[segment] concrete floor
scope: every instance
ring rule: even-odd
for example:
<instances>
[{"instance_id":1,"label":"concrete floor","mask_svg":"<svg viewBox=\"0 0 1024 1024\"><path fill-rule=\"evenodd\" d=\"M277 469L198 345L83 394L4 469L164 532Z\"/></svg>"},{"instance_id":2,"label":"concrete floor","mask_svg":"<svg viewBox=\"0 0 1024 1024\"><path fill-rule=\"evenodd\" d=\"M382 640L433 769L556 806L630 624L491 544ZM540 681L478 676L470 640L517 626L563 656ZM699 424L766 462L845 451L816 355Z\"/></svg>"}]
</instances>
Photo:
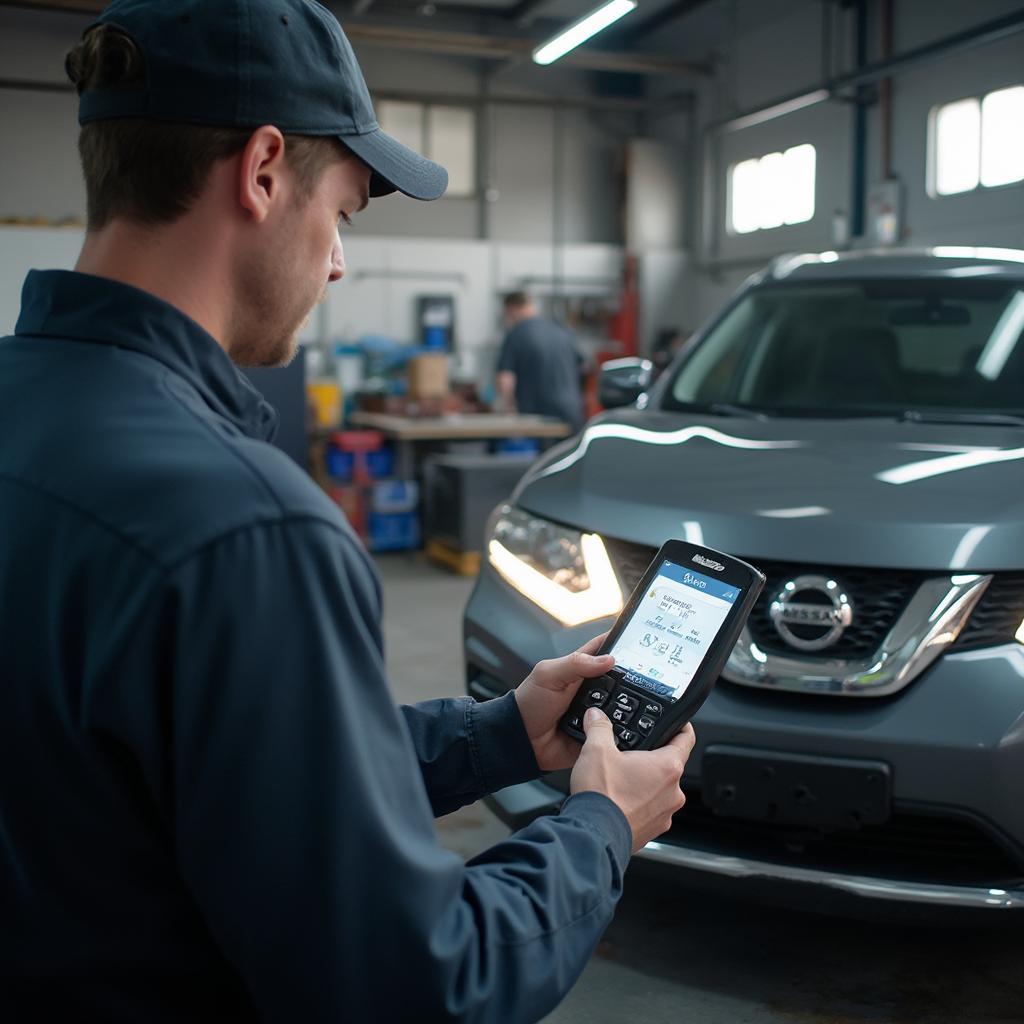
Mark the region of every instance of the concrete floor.
<instances>
[{"instance_id":1,"label":"concrete floor","mask_svg":"<svg viewBox=\"0 0 1024 1024\"><path fill-rule=\"evenodd\" d=\"M1005 1024L1024 1022L1024 920L1012 928L949 928L871 923L765 908L737 901L714 899L674 884L671 874L636 861L631 867L618 913L579 982L560 1007L546 1019L547 1024L599 1024L628 1021L644 1024ZM378 558L385 588L385 631L390 675L396 699L403 702L462 693L461 616L472 582L435 569L417 557L403 555ZM508 831L481 802L438 821L438 834L445 846L467 857L508 835Z\"/></svg>"}]
</instances>

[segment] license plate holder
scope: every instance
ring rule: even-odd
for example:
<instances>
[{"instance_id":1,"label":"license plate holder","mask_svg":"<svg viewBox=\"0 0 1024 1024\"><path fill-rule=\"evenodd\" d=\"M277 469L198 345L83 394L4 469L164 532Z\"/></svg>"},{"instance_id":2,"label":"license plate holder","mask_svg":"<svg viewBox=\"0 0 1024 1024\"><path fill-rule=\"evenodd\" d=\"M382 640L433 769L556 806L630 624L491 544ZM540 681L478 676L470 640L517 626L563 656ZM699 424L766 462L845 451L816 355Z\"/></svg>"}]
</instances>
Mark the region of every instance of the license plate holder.
<instances>
[{"instance_id":1,"label":"license plate holder","mask_svg":"<svg viewBox=\"0 0 1024 1024\"><path fill-rule=\"evenodd\" d=\"M704 802L719 816L784 825L806 826L828 832L859 829L863 825L883 824L890 816L892 784L891 766L881 761L813 756L714 744L704 751L702 763L702 792Z\"/></svg>"}]
</instances>

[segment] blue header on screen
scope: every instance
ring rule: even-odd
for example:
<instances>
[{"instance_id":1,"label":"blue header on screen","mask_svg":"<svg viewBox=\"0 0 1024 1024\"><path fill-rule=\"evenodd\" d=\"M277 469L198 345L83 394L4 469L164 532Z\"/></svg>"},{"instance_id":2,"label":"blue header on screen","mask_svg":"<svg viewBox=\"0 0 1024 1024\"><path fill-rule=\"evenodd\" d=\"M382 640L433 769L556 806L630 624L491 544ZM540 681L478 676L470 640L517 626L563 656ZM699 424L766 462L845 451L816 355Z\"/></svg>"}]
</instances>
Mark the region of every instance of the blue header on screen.
<instances>
[{"instance_id":1,"label":"blue header on screen","mask_svg":"<svg viewBox=\"0 0 1024 1024\"><path fill-rule=\"evenodd\" d=\"M659 575L676 582L683 584L732 604L736 602L742 592L742 588L727 584L701 573L692 570L666 560L659 570Z\"/></svg>"}]
</instances>

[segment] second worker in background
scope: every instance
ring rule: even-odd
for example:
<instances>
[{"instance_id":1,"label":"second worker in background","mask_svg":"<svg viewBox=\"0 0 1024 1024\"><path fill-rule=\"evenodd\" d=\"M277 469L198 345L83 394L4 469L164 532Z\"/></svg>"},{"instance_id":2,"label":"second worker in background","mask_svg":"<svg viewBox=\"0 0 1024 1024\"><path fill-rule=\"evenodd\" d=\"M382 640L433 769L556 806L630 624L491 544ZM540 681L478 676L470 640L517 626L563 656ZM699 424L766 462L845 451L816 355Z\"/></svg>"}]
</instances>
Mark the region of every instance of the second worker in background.
<instances>
[{"instance_id":1,"label":"second worker in background","mask_svg":"<svg viewBox=\"0 0 1024 1024\"><path fill-rule=\"evenodd\" d=\"M570 332L558 324L541 316L531 297L526 292L512 292L504 298L504 320L507 331L498 360L496 383L499 403L504 410L554 417L568 423L574 432L581 429L585 419L580 381L582 360Z\"/></svg>"}]
</instances>

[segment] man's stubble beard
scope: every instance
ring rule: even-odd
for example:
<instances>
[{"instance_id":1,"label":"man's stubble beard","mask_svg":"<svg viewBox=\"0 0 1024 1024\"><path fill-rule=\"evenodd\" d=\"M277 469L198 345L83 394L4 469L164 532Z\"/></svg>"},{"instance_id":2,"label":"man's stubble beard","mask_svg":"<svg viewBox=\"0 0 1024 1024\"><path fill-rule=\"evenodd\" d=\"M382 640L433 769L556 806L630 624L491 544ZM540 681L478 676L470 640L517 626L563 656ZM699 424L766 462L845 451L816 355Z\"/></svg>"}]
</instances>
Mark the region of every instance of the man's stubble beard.
<instances>
[{"instance_id":1,"label":"man's stubble beard","mask_svg":"<svg viewBox=\"0 0 1024 1024\"><path fill-rule=\"evenodd\" d=\"M243 268L239 287L240 305L233 319L229 352L234 363L242 367L284 367L291 363L298 351L298 335L310 321L313 309L327 298L327 285L323 286L318 299L297 301L290 277L291 261L285 256L279 255L275 258L255 260Z\"/></svg>"}]
</instances>

